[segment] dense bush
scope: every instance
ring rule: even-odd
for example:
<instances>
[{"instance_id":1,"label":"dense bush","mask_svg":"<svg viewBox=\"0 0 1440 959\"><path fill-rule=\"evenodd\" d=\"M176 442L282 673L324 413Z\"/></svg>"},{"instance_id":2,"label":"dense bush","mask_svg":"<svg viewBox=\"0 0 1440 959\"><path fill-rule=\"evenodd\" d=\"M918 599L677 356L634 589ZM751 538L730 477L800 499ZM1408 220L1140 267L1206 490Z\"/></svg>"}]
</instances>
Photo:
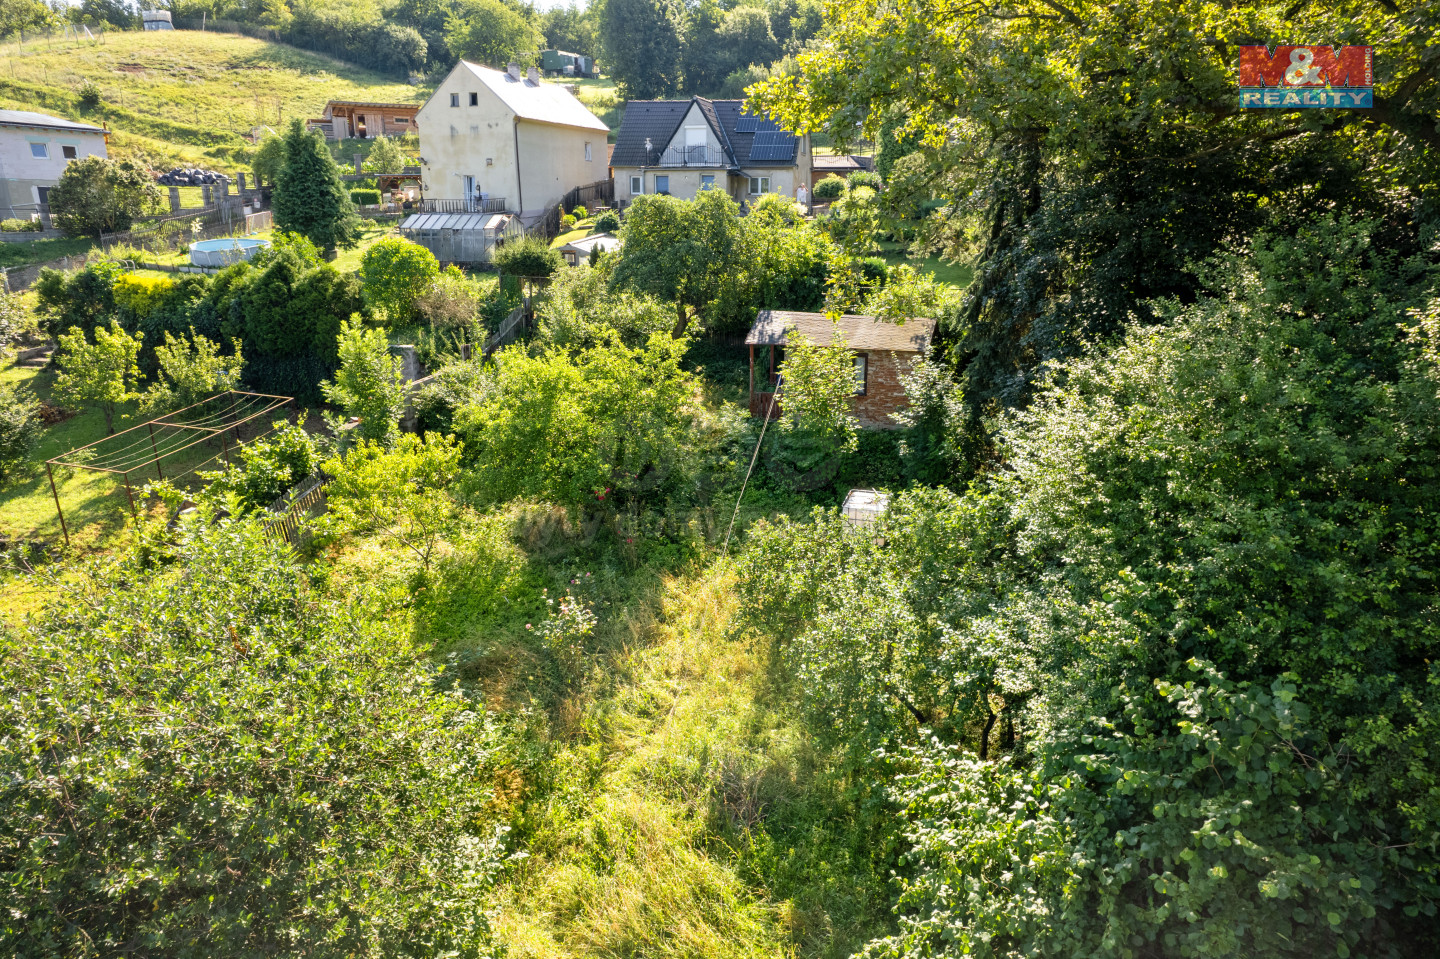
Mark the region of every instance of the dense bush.
<instances>
[{"instance_id":1,"label":"dense bush","mask_svg":"<svg viewBox=\"0 0 1440 959\"><path fill-rule=\"evenodd\" d=\"M513 240L498 247L494 252L492 260L495 267L506 275L522 278L543 278L551 276L560 270L564 264L559 252L551 248L547 242L537 236L529 236L517 241Z\"/></svg>"},{"instance_id":2,"label":"dense bush","mask_svg":"<svg viewBox=\"0 0 1440 959\"><path fill-rule=\"evenodd\" d=\"M819 201L834 200L843 194L847 186L846 181L839 177L831 176L819 181L815 184L812 195L815 200Z\"/></svg>"},{"instance_id":3,"label":"dense bush","mask_svg":"<svg viewBox=\"0 0 1440 959\"><path fill-rule=\"evenodd\" d=\"M381 192L377 189L352 189L349 193L351 202L357 206L376 205L381 202Z\"/></svg>"},{"instance_id":4,"label":"dense bush","mask_svg":"<svg viewBox=\"0 0 1440 959\"><path fill-rule=\"evenodd\" d=\"M304 418L293 425L283 420L274 422L269 435L250 441L239 448L239 461L220 471L204 474L209 483L203 494L240 515L266 509L289 490L316 472L321 462L321 451L314 438L305 429Z\"/></svg>"},{"instance_id":5,"label":"dense bush","mask_svg":"<svg viewBox=\"0 0 1440 959\"><path fill-rule=\"evenodd\" d=\"M319 382L333 372L338 362L337 341L343 319L363 309L359 279L352 273L340 273L331 265L317 262L312 252L283 242L251 263L235 264L215 276L207 300L219 320L218 331L225 339L243 342L247 356L245 382L258 392L294 396L307 403L319 399Z\"/></svg>"},{"instance_id":6,"label":"dense bush","mask_svg":"<svg viewBox=\"0 0 1440 959\"><path fill-rule=\"evenodd\" d=\"M497 374L484 392L456 414L455 421L470 461L477 494L496 503L521 496L541 497L572 509L608 510L654 496L681 473L695 411L692 379L678 366L685 343L665 335L653 336L643 348L627 348L612 331L594 347L574 354L554 349L534 357L518 346L500 351Z\"/></svg>"},{"instance_id":7,"label":"dense bush","mask_svg":"<svg viewBox=\"0 0 1440 959\"><path fill-rule=\"evenodd\" d=\"M641 347L653 334L668 332L675 321L673 309L663 301L641 294L610 290L607 274L601 269L583 266L559 274L547 289L545 298L537 311L537 334L551 344L570 348L595 346L613 330L627 346Z\"/></svg>"},{"instance_id":8,"label":"dense bush","mask_svg":"<svg viewBox=\"0 0 1440 959\"><path fill-rule=\"evenodd\" d=\"M55 224L70 236L94 236L125 231L152 204L158 201L159 192L148 171L130 159L114 160L92 155L68 163L55 186L50 189L48 200Z\"/></svg>"},{"instance_id":9,"label":"dense bush","mask_svg":"<svg viewBox=\"0 0 1440 959\"><path fill-rule=\"evenodd\" d=\"M864 170L857 170L850 173L846 179L848 188L865 187L878 191L882 189L883 183L880 174L874 171Z\"/></svg>"},{"instance_id":10,"label":"dense bush","mask_svg":"<svg viewBox=\"0 0 1440 959\"><path fill-rule=\"evenodd\" d=\"M613 210L605 210L597 215L593 223L592 233L604 233L615 234L619 232L621 225L620 216Z\"/></svg>"},{"instance_id":11,"label":"dense bush","mask_svg":"<svg viewBox=\"0 0 1440 959\"><path fill-rule=\"evenodd\" d=\"M1363 230L1329 220L1206 269L1212 292L1193 304L1158 303L1164 326L1133 331L1113 350L1070 362L1000 436L1006 464L962 496L930 490L900 496L880 526L852 536L832 513L810 527L785 524L755 536L742 587L756 624L777 639L819 733L857 751L879 746L897 761L894 786L911 852L899 934L871 945L871 956L1012 955L1432 955L1437 948L1434 893L1440 876L1440 794L1429 753L1440 726L1435 687L1440 648L1437 588L1427 560L1440 541L1440 520L1428 506L1440 459L1440 311L1418 267L1373 249Z\"/></svg>"},{"instance_id":12,"label":"dense bush","mask_svg":"<svg viewBox=\"0 0 1440 959\"><path fill-rule=\"evenodd\" d=\"M370 247L363 256L360 273L363 285L362 291L367 304L391 324L404 324L414 317L416 299L423 294L439 274L439 264L432 252L420 245L399 237L385 237Z\"/></svg>"},{"instance_id":13,"label":"dense bush","mask_svg":"<svg viewBox=\"0 0 1440 959\"><path fill-rule=\"evenodd\" d=\"M9 233L28 232L41 232L43 224L39 219L19 218L7 218L0 221L0 231Z\"/></svg>"},{"instance_id":14,"label":"dense bush","mask_svg":"<svg viewBox=\"0 0 1440 959\"><path fill-rule=\"evenodd\" d=\"M39 403L27 387L6 383L0 383L0 485L25 468L29 455L39 441L43 428L39 413Z\"/></svg>"},{"instance_id":15,"label":"dense bush","mask_svg":"<svg viewBox=\"0 0 1440 959\"><path fill-rule=\"evenodd\" d=\"M151 957L268 955L279 951L319 957L489 955L483 897L500 863L489 773L499 740L483 708L457 691L437 691L437 670L407 639L359 608L319 602L283 545L271 544L254 524L226 522L182 532L169 566L148 570L137 560L95 562L55 582L55 603L19 631L3 631L5 669L0 676L0 794L0 878L7 906L0 933L10 956L115 953L139 949Z\"/></svg>"},{"instance_id":16,"label":"dense bush","mask_svg":"<svg viewBox=\"0 0 1440 959\"><path fill-rule=\"evenodd\" d=\"M105 326L115 315L114 283L124 271L116 264L102 260L74 273L43 267L34 286L38 312L42 318L47 335L53 337L75 326L89 334L98 326Z\"/></svg>"}]
</instances>

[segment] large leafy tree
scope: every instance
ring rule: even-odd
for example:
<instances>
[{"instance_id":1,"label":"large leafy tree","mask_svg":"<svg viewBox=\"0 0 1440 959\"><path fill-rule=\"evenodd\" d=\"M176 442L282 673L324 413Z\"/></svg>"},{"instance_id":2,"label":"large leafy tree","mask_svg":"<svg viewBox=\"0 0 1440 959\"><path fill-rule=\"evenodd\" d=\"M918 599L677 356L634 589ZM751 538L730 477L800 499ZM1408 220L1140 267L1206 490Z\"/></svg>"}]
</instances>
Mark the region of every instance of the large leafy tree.
<instances>
[{"instance_id":1,"label":"large leafy tree","mask_svg":"<svg viewBox=\"0 0 1440 959\"><path fill-rule=\"evenodd\" d=\"M1243 3L1160 4L1013 0L998 4L954 4L937 0L906 0L886 7L828 3L826 40L800 55L801 75L774 78L757 97L761 105L796 129L826 128L842 142L859 131L919 147L893 167L889 200L949 198L953 205L937 219L933 243L955 255L978 247L979 271L963 309L945 323L973 416L1026 403L1047 364L1076 354L1083 344L1116 334L1129 315L1152 322L1152 298L1195 293L1185 263L1212 254L1224 240L1265 226L1288 230L1305 212L1326 208L1382 218L1384 241L1417 248L1436 217L1440 142L1440 58L1432 41L1440 25L1440 9L1427 0L1339 4ZM1268 41L1376 45L1376 100L1371 110L1240 110L1235 80L1239 45Z\"/></svg>"},{"instance_id":2,"label":"large leafy tree","mask_svg":"<svg viewBox=\"0 0 1440 959\"><path fill-rule=\"evenodd\" d=\"M113 160L97 156L88 156L68 164L48 196L48 202L58 226L69 235L98 235L125 231L160 195L153 180L144 168L129 160Z\"/></svg>"},{"instance_id":3,"label":"large leafy tree","mask_svg":"<svg viewBox=\"0 0 1440 959\"><path fill-rule=\"evenodd\" d=\"M694 317L703 315L745 269L743 230L734 201L720 190L704 190L692 202L661 195L637 197L625 219L621 234L625 245L611 278L615 287L653 295L672 302L677 310L673 336L683 336Z\"/></svg>"},{"instance_id":4,"label":"large leafy tree","mask_svg":"<svg viewBox=\"0 0 1440 959\"><path fill-rule=\"evenodd\" d=\"M508 62L533 63L537 60L543 39L532 23L499 0L468 0L462 13L447 24L446 39L450 50L459 58L503 69Z\"/></svg>"},{"instance_id":5,"label":"large leafy tree","mask_svg":"<svg viewBox=\"0 0 1440 959\"><path fill-rule=\"evenodd\" d=\"M877 747L892 755L912 864L898 935L871 945L868 955L898 957L1054 955L1152 956L1427 956L1435 953L1440 861L1440 781L1429 758L1440 724L1436 687L1440 634L1432 557L1440 546L1440 520L1430 505L1440 451L1440 291L1421 263L1378 250L1365 230L1332 217L1210 266L1197 301L1158 303L1159 328L1135 327L1115 348L1069 361L1000 436L1006 465L960 496L934 489L900 496L878 529L848 530L837 516L762 531L746 561L743 608L777 641L817 730L867 763Z\"/></svg>"},{"instance_id":6,"label":"large leafy tree","mask_svg":"<svg viewBox=\"0 0 1440 959\"><path fill-rule=\"evenodd\" d=\"M400 237L387 237L369 248L362 259L361 271L363 296L370 306L384 315L391 324L402 324L414 316L416 300L439 274L439 265L434 255L424 247Z\"/></svg>"},{"instance_id":7,"label":"large leafy tree","mask_svg":"<svg viewBox=\"0 0 1440 959\"><path fill-rule=\"evenodd\" d=\"M98 327L94 330L94 343L88 341L83 330L73 326L69 333L58 337L60 372L55 381L55 393L65 402L97 407L104 416L107 434L114 433L114 417L118 405L139 397L138 388L140 373L137 361L143 338L142 334L131 335L112 320L109 329Z\"/></svg>"},{"instance_id":8,"label":"large leafy tree","mask_svg":"<svg viewBox=\"0 0 1440 959\"><path fill-rule=\"evenodd\" d=\"M0 920L6 955L266 956L281 953L321 957L489 955L482 897L499 865L486 771L499 737L478 703L438 688L437 669L404 638L361 610L323 602L287 553L251 523L222 522L185 532L158 569L137 557L88 565L56 581L54 603L21 630L3 633L5 669L0 677L0 795L0 883L7 906Z\"/></svg>"},{"instance_id":9,"label":"large leafy tree","mask_svg":"<svg viewBox=\"0 0 1440 959\"><path fill-rule=\"evenodd\" d=\"M277 229L301 234L329 255L339 247L352 247L357 242L359 222L337 166L318 131L308 130L298 118L293 119L284 137L284 159L276 177L273 192L273 211Z\"/></svg>"},{"instance_id":10,"label":"large leafy tree","mask_svg":"<svg viewBox=\"0 0 1440 959\"><path fill-rule=\"evenodd\" d=\"M676 92L680 84L682 12L671 0L605 0L599 11L598 35L604 51L603 61L606 72L615 78L622 97L640 99L663 98Z\"/></svg>"},{"instance_id":11,"label":"large leafy tree","mask_svg":"<svg viewBox=\"0 0 1440 959\"><path fill-rule=\"evenodd\" d=\"M347 416L360 418L353 432L360 438L387 445L395 440L405 403L405 383L401 370L401 360L389 352L388 338L383 330L365 327L358 315L352 315L342 328L338 337L339 368L334 378L322 384L322 390L327 401L341 408ZM338 435L343 420L337 417L331 426Z\"/></svg>"},{"instance_id":12,"label":"large leafy tree","mask_svg":"<svg viewBox=\"0 0 1440 959\"><path fill-rule=\"evenodd\" d=\"M591 6L578 6L573 3L567 6L556 6L544 12L539 19L546 47L593 56L598 48L596 40L596 14Z\"/></svg>"}]
</instances>

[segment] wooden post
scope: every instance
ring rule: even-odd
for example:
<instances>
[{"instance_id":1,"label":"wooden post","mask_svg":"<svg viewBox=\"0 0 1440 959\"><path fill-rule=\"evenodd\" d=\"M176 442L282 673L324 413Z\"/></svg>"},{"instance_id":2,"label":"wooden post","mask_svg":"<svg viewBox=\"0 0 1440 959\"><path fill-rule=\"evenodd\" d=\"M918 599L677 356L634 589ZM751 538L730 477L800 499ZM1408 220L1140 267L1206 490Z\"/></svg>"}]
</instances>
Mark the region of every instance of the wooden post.
<instances>
[{"instance_id":1,"label":"wooden post","mask_svg":"<svg viewBox=\"0 0 1440 959\"><path fill-rule=\"evenodd\" d=\"M147 429L152 446L152 452L155 457L155 464L157 472L157 477L162 480L164 479L159 460L158 451L153 434L153 424L147 423Z\"/></svg>"},{"instance_id":2,"label":"wooden post","mask_svg":"<svg viewBox=\"0 0 1440 959\"><path fill-rule=\"evenodd\" d=\"M126 493L132 513L132 517L138 520L138 512L136 508L134 500L128 472L122 474L124 480Z\"/></svg>"},{"instance_id":3,"label":"wooden post","mask_svg":"<svg viewBox=\"0 0 1440 959\"><path fill-rule=\"evenodd\" d=\"M70 545L68 531L68 527L66 523L58 496L58 493L54 479L51 465L47 460L46 467L48 476L61 525L67 549Z\"/></svg>"}]
</instances>

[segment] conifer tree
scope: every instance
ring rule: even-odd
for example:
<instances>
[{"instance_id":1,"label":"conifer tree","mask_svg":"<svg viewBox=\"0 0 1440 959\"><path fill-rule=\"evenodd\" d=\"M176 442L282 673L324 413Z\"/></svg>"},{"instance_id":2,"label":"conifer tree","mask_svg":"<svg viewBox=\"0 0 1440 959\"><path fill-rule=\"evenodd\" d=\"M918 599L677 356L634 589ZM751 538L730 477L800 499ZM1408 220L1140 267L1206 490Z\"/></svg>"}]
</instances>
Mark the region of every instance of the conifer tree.
<instances>
[{"instance_id":1,"label":"conifer tree","mask_svg":"<svg viewBox=\"0 0 1440 959\"><path fill-rule=\"evenodd\" d=\"M273 194L273 210L276 229L305 235L329 257L339 247L353 247L357 241L359 222L335 162L328 152L318 131L307 130L299 119L293 119L284 137L284 159L276 179Z\"/></svg>"}]
</instances>

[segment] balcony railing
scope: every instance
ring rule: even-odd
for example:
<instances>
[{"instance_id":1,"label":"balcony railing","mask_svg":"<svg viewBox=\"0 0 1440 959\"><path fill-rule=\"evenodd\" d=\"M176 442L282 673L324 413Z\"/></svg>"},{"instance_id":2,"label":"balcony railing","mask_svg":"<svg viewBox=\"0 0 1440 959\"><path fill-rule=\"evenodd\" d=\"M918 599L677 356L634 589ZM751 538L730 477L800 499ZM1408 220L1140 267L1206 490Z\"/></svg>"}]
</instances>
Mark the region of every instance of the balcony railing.
<instances>
[{"instance_id":1,"label":"balcony railing","mask_svg":"<svg viewBox=\"0 0 1440 959\"><path fill-rule=\"evenodd\" d=\"M491 196L483 199L460 200L426 199L420 201L419 211L427 213L499 213L510 212L506 198Z\"/></svg>"},{"instance_id":2,"label":"balcony railing","mask_svg":"<svg viewBox=\"0 0 1440 959\"><path fill-rule=\"evenodd\" d=\"M718 168L727 166L728 162L723 151L702 146L673 147L662 152L656 161L649 165L665 168L702 167L709 168Z\"/></svg>"}]
</instances>

